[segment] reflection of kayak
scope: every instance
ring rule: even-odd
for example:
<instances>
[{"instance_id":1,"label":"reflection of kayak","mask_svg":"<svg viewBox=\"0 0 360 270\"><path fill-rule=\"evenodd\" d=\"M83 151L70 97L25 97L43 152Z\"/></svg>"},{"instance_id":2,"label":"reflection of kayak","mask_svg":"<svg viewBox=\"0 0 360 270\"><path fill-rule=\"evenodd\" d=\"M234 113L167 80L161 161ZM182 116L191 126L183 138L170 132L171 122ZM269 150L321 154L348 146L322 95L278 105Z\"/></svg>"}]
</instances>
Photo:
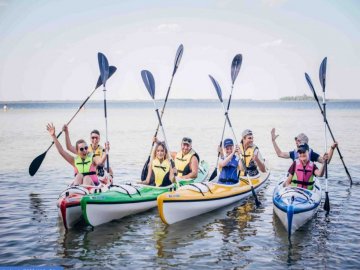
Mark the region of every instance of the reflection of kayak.
<instances>
[{"instance_id":1,"label":"reflection of kayak","mask_svg":"<svg viewBox=\"0 0 360 270\"><path fill-rule=\"evenodd\" d=\"M248 197L252 194L250 186L246 179L242 179L238 184L232 185L227 185L209 182L198 183L184 186L175 191L164 193L157 198L160 217L164 223L171 224L196 216L206 213ZM255 192L260 190L268 179L270 172L261 174L258 178L251 179Z\"/></svg>"},{"instance_id":2,"label":"reflection of kayak","mask_svg":"<svg viewBox=\"0 0 360 270\"><path fill-rule=\"evenodd\" d=\"M63 222L64 227L67 229L74 227L82 218L82 214L81 209L80 202L83 196L94 193L99 192L104 192L109 188L105 185L101 183L101 186L87 186L83 185L71 186L68 187L60 194L57 202L58 212ZM104 181L107 182L106 177L105 177Z\"/></svg>"},{"instance_id":3,"label":"reflection of kayak","mask_svg":"<svg viewBox=\"0 0 360 270\"><path fill-rule=\"evenodd\" d=\"M93 194L82 197L81 206L83 214L87 223L93 226L97 226L109 222L113 220L120 219L126 216L142 212L150 209L156 207L156 199L161 194L169 191L174 188L173 185L165 187L157 187L138 184L124 184L120 185L111 186L108 191L100 194ZM194 182L200 182L206 179L209 169L209 165L204 161L200 162L198 177L195 179L186 181L182 179L178 182L182 185Z\"/></svg>"},{"instance_id":4,"label":"reflection of kayak","mask_svg":"<svg viewBox=\"0 0 360 270\"><path fill-rule=\"evenodd\" d=\"M274 210L276 214L288 232L288 236L290 239L291 234L295 232L298 228L305 224L309 220L310 220L317 211L321 201L321 187L318 179L315 178L314 188L311 190L295 187L283 187L283 181L280 181L274 190L273 197Z\"/></svg>"}]
</instances>

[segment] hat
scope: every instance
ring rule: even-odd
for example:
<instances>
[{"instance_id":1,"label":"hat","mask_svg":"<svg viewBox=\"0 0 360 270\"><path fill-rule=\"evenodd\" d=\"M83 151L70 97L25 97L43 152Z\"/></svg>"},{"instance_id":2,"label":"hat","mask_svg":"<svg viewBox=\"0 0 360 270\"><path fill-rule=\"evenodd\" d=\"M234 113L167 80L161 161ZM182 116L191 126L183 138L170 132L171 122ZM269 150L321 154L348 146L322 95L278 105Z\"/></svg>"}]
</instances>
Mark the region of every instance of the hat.
<instances>
[{"instance_id":1,"label":"hat","mask_svg":"<svg viewBox=\"0 0 360 270\"><path fill-rule=\"evenodd\" d=\"M300 144L308 144L309 139L308 138L304 133L302 133L298 134L295 138L295 140L299 140L300 142Z\"/></svg>"},{"instance_id":2,"label":"hat","mask_svg":"<svg viewBox=\"0 0 360 270\"><path fill-rule=\"evenodd\" d=\"M192 143L192 139L188 137L184 137L182 140L182 143L191 145Z\"/></svg>"},{"instance_id":3,"label":"hat","mask_svg":"<svg viewBox=\"0 0 360 270\"><path fill-rule=\"evenodd\" d=\"M249 129L247 129L243 131L242 134L242 138L246 137L248 135L252 135L253 134L251 130Z\"/></svg>"},{"instance_id":4,"label":"hat","mask_svg":"<svg viewBox=\"0 0 360 270\"><path fill-rule=\"evenodd\" d=\"M232 139L228 138L224 140L224 144L223 144L225 148L228 146L233 146L234 144Z\"/></svg>"},{"instance_id":5,"label":"hat","mask_svg":"<svg viewBox=\"0 0 360 270\"><path fill-rule=\"evenodd\" d=\"M309 148L308 144L304 143L306 144L301 144L298 148L297 152L305 152L309 150Z\"/></svg>"}]
</instances>

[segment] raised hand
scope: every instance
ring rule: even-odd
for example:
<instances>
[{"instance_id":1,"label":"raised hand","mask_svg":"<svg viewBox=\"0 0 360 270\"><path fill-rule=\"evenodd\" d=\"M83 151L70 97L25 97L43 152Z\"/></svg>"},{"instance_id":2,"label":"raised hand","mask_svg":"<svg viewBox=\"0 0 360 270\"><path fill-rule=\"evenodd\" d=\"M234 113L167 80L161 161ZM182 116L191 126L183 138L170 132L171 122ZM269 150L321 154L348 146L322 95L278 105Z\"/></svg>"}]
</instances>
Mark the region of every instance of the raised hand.
<instances>
[{"instance_id":1,"label":"raised hand","mask_svg":"<svg viewBox=\"0 0 360 270\"><path fill-rule=\"evenodd\" d=\"M47 125L47 131L49 132L50 136L55 136L55 127L52 122L51 125L49 122Z\"/></svg>"},{"instance_id":2,"label":"raised hand","mask_svg":"<svg viewBox=\"0 0 360 270\"><path fill-rule=\"evenodd\" d=\"M275 141L279 135L276 135L275 132L275 128L272 128L271 133L272 141Z\"/></svg>"}]
</instances>

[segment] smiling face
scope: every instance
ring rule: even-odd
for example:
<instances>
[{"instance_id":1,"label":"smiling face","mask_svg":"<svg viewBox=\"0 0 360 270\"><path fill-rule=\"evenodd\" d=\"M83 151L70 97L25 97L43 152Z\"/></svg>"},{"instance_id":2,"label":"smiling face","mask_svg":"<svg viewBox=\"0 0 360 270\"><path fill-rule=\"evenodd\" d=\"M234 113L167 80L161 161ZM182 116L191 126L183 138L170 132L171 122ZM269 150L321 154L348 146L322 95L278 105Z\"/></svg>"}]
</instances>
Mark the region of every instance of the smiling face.
<instances>
[{"instance_id":1,"label":"smiling face","mask_svg":"<svg viewBox=\"0 0 360 270\"><path fill-rule=\"evenodd\" d=\"M308 151L306 150L307 151L302 150L298 150L299 158L299 159L303 164L307 164L306 163L308 160Z\"/></svg>"},{"instance_id":2,"label":"smiling face","mask_svg":"<svg viewBox=\"0 0 360 270\"><path fill-rule=\"evenodd\" d=\"M94 147L96 147L99 143L100 139L100 135L99 135L95 133L91 133L90 136L91 142Z\"/></svg>"},{"instance_id":3,"label":"smiling face","mask_svg":"<svg viewBox=\"0 0 360 270\"><path fill-rule=\"evenodd\" d=\"M88 147L86 143L85 142L81 142L77 144L76 147L78 155L82 158L84 158L88 153Z\"/></svg>"},{"instance_id":4,"label":"smiling face","mask_svg":"<svg viewBox=\"0 0 360 270\"><path fill-rule=\"evenodd\" d=\"M165 149L163 145L161 145L161 144L157 146L155 152L156 150L156 158L160 160L164 160L165 155L166 153L165 154Z\"/></svg>"},{"instance_id":5,"label":"smiling face","mask_svg":"<svg viewBox=\"0 0 360 270\"><path fill-rule=\"evenodd\" d=\"M248 135L247 134L244 138L243 136L243 143L245 147L246 148L252 145L254 140L254 138L252 134Z\"/></svg>"},{"instance_id":6,"label":"smiling face","mask_svg":"<svg viewBox=\"0 0 360 270\"><path fill-rule=\"evenodd\" d=\"M182 154L184 155L188 154L191 150L192 148L191 144L185 143L183 142L181 145Z\"/></svg>"},{"instance_id":7,"label":"smiling face","mask_svg":"<svg viewBox=\"0 0 360 270\"><path fill-rule=\"evenodd\" d=\"M225 147L225 151L227 157L228 156L233 152L234 146L233 145L229 145Z\"/></svg>"}]
</instances>

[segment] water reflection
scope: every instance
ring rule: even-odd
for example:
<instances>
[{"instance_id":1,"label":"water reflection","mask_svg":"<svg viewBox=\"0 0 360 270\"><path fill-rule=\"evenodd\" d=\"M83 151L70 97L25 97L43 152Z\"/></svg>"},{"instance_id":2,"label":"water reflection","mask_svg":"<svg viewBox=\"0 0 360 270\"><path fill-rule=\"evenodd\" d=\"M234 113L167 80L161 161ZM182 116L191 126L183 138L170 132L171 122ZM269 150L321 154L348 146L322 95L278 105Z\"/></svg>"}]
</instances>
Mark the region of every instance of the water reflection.
<instances>
[{"instance_id":1,"label":"water reflection","mask_svg":"<svg viewBox=\"0 0 360 270\"><path fill-rule=\"evenodd\" d=\"M30 209L32 213L31 221L32 220L40 223L44 220L42 219L47 219L47 214L45 210L45 206L41 199L40 194L35 193L31 193L29 194L30 204Z\"/></svg>"}]
</instances>

